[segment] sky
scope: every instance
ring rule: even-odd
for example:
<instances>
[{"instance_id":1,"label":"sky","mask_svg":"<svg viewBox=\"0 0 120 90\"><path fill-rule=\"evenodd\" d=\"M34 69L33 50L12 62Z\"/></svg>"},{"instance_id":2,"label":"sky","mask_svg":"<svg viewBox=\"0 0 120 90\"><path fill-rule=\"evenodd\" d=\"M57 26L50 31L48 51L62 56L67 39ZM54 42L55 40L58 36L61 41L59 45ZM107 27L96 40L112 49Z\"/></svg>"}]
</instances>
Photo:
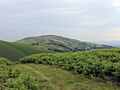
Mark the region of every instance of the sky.
<instances>
[{"instance_id":1,"label":"sky","mask_svg":"<svg viewBox=\"0 0 120 90\"><path fill-rule=\"evenodd\" d=\"M57 35L67 37L84 41L92 41L113 40L120 40L120 0L0 0L0 40L13 41L19 40L20 39L31 36L52 35Z\"/></svg>"}]
</instances>

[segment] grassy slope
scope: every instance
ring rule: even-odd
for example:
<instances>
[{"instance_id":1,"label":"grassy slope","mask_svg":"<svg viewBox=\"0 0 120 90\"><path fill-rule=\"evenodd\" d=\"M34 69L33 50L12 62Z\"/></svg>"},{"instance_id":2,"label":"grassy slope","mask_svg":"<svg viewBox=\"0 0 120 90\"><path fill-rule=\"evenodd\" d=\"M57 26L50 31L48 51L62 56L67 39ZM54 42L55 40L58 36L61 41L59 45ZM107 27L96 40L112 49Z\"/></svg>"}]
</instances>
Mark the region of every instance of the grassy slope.
<instances>
[{"instance_id":1,"label":"grassy slope","mask_svg":"<svg viewBox=\"0 0 120 90\"><path fill-rule=\"evenodd\" d=\"M81 52L59 53L42 54L39 54L33 55L26 57L22 58L21 61L23 63L32 63L43 64L47 64L52 66L56 66L63 69L68 70L72 72L77 72L75 73L86 75L84 76L89 76L98 77L107 80L112 80L119 83L120 81L120 49L116 48L112 49L107 49L93 50L89 51Z\"/></svg>"},{"instance_id":2,"label":"grassy slope","mask_svg":"<svg viewBox=\"0 0 120 90\"><path fill-rule=\"evenodd\" d=\"M66 71L50 66L43 65L29 64L24 64L22 65L20 64L15 66L22 69L21 70L24 72L27 72L39 78L39 82L40 82L39 84L41 85L41 89L39 90L120 90L120 87L114 86L111 82L101 81L100 83L100 81L88 79L82 76L79 76L75 74L73 74L70 72Z\"/></svg>"},{"instance_id":3,"label":"grassy slope","mask_svg":"<svg viewBox=\"0 0 120 90\"><path fill-rule=\"evenodd\" d=\"M31 44L35 45L44 46L55 51L82 51L92 49L104 48L108 48L109 46L102 45L90 43L91 42L84 42L76 40L63 37L59 36L51 35L44 35L46 36L31 37L25 38L21 40L16 41L19 43L27 44Z\"/></svg>"},{"instance_id":4,"label":"grassy slope","mask_svg":"<svg viewBox=\"0 0 120 90\"><path fill-rule=\"evenodd\" d=\"M36 54L34 53L38 54L36 53L47 52L51 52L45 48L41 47L37 47L29 45L20 44L16 43L12 43L3 41L0 41L0 56L3 57L7 58L11 60L15 60L27 55Z\"/></svg>"}]
</instances>

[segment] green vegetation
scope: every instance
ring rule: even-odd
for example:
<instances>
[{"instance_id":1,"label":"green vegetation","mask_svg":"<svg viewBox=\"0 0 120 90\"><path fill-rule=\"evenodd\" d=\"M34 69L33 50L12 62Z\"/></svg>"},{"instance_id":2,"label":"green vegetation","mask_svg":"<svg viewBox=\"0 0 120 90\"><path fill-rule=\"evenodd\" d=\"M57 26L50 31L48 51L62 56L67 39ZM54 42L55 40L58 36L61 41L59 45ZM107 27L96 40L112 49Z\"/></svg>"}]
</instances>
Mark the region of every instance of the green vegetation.
<instances>
[{"instance_id":1,"label":"green vegetation","mask_svg":"<svg viewBox=\"0 0 120 90\"><path fill-rule=\"evenodd\" d=\"M46 47L50 50L52 50L56 52L65 52L74 51L72 52L78 51L82 51L94 49L107 48L113 48L110 46L95 44L88 42L84 42L76 40L63 37L59 36L51 35L44 35L46 36L31 37L25 38L21 40L15 41L18 43L26 44L31 45L38 46L42 46Z\"/></svg>"},{"instance_id":2,"label":"green vegetation","mask_svg":"<svg viewBox=\"0 0 120 90\"><path fill-rule=\"evenodd\" d=\"M0 57L0 90L120 90L120 49L114 49L116 48L112 49L94 50L82 52L57 53L49 53L37 54L25 57L20 60L22 63L20 64L15 64L8 60L4 58ZM30 63L32 64L21 64L23 63ZM35 63L37 64L33 64L33 63ZM61 69L66 69L64 70Z\"/></svg>"},{"instance_id":3,"label":"green vegetation","mask_svg":"<svg viewBox=\"0 0 120 90\"><path fill-rule=\"evenodd\" d=\"M14 42L10 42L0 41L0 90L120 90L120 49L118 48L106 49L99 49L100 48L112 48L108 46L107 46L89 43L85 42L81 42L76 40L66 38L57 36L41 36L32 38L34 37L24 39L23 42L20 41L19 43ZM14 64L12 61L15 61L19 59L21 64ZM73 52L75 51L83 51L85 52ZM99 50L90 50L88 49L97 49ZM8 60L4 58L6 58L10 59L11 61ZM65 52L63 53L57 53L59 52ZM69 51L74 51L72 52L67 52ZM20 43L24 43L25 44L20 44ZM89 50L89 51L84 51L85 50ZM58 52L53 52L53 51L57 51ZM32 64L27 64L27 63L31 63Z\"/></svg>"},{"instance_id":4,"label":"green vegetation","mask_svg":"<svg viewBox=\"0 0 120 90\"><path fill-rule=\"evenodd\" d=\"M38 79L26 73L21 72L19 69L15 68L13 63L8 60L4 58L0 57L0 90L39 90L39 84Z\"/></svg>"},{"instance_id":5,"label":"green vegetation","mask_svg":"<svg viewBox=\"0 0 120 90\"><path fill-rule=\"evenodd\" d=\"M82 52L68 53L58 53L52 54L54 53L46 54L38 54L30 56L25 57L20 60L23 63L33 63L50 65L60 67L66 70L67 70L80 74L87 76L91 76L91 78L98 77L96 78L101 78L105 80L111 80L115 82L120 83L120 49L105 49L101 50L94 50Z\"/></svg>"},{"instance_id":6,"label":"green vegetation","mask_svg":"<svg viewBox=\"0 0 120 90\"><path fill-rule=\"evenodd\" d=\"M46 53L44 52L50 52L47 48L39 47L28 45L20 44L16 43L12 43L3 41L0 41L0 56L3 57L7 58L11 60L17 60L24 56L31 55L31 54L44 53L42 52Z\"/></svg>"},{"instance_id":7,"label":"green vegetation","mask_svg":"<svg viewBox=\"0 0 120 90\"><path fill-rule=\"evenodd\" d=\"M87 78L83 76L74 74L68 71L63 70L49 65L32 64L20 64L15 66L19 68L23 71L21 72L28 72L32 75L36 77L38 77L40 86L40 88L38 89L43 90L119 90L120 88L120 87L117 86L108 81L92 79Z\"/></svg>"}]
</instances>

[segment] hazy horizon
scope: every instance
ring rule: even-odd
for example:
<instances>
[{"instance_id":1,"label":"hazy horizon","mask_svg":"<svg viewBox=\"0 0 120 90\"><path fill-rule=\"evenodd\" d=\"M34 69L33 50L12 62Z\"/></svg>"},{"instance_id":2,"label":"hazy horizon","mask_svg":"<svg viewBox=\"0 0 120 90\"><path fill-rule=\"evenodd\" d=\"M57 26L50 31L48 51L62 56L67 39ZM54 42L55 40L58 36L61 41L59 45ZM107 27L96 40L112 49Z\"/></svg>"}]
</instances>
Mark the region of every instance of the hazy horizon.
<instances>
[{"instance_id":1,"label":"hazy horizon","mask_svg":"<svg viewBox=\"0 0 120 90\"><path fill-rule=\"evenodd\" d=\"M46 1L40 0L0 0L0 40L10 41L14 41L27 37L35 36L48 35L56 35L75 39L83 41L103 41L120 40L120 25L119 21L120 17L120 1L118 0L99 0L101 1L93 0L44 0Z\"/></svg>"}]
</instances>

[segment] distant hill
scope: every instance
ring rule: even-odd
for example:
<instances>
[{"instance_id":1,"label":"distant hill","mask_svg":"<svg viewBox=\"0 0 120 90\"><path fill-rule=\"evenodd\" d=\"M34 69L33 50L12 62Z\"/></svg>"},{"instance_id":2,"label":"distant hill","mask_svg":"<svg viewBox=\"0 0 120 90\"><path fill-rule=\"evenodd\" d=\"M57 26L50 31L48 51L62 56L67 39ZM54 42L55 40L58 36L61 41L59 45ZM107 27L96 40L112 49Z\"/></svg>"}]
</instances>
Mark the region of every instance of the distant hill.
<instances>
[{"instance_id":1,"label":"distant hill","mask_svg":"<svg viewBox=\"0 0 120 90\"><path fill-rule=\"evenodd\" d=\"M110 40L106 41L96 41L96 43L108 45L115 47L120 47L120 40L114 40L108 41Z\"/></svg>"},{"instance_id":2,"label":"distant hill","mask_svg":"<svg viewBox=\"0 0 120 90\"><path fill-rule=\"evenodd\" d=\"M112 48L111 46L96 44L88 42L85 42L77 40L64 37L53 35L43 35L45 36L41 36L31 37L25 38L21 40L15 41L18 43L27 44L37 46L42 46L46 47L50 50L52 50L57 52L61 52L76 51L82 51L94 49L108 48Z\"/></svg>"},{"instance_id":3,"label":"distant hill","mask_svg":"<svg viewBox=\"0 0 120 90\"><path fill-rule=\"evenodd\" d=\"M47 48L39 47L28 45L20 44L16 43L12 43L3 41L0 41L0 57L4 57L9 59L12 60L16 60L24 56L31 55L32 54L46 52L50 52Z\"/></svg>"}]
</instances>

